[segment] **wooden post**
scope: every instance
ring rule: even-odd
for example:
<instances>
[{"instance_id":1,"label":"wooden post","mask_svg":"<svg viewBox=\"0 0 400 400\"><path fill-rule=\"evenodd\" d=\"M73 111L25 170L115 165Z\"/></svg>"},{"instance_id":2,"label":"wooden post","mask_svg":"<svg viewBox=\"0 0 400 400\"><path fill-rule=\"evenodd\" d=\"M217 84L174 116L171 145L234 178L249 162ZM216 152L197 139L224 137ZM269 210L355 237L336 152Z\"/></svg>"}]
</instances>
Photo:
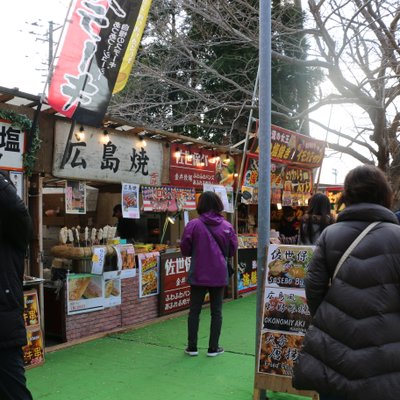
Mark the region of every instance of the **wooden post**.
<instances>
[{"instance_id":1,"label":"wooden post","mask_svg":"<svg viewBox=\"0 0 400 400\"><path fill-rule=\"evenodd\" d=\"M30 244L30 266L28 272L29 275L39 278L43 278L43 209L42 198L43 178L38 174L33 174L29 181L28 198L28 207L33 223L33 237ZM42 332L44 332L44 293L43 286L41 283L38 288L39 303L40 317Z\"/></svg>"}]
</instances>

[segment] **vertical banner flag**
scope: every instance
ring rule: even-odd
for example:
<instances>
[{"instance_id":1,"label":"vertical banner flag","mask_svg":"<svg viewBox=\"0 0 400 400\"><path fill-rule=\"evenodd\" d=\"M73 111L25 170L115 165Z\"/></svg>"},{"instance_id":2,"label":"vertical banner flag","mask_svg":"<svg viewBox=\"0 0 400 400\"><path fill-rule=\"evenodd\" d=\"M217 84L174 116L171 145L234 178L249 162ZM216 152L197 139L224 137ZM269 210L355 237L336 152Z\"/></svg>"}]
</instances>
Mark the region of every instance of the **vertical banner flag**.
<instances>
[{"instance_id":1,"label":"vertical banner flag","mask_svg":"<svg viewBox=\"0 0 400 400\"><path fill-rule=\"evenodd\" d=\"M61 49L53 72L48 94L48 104L58 112L82 124L94 126L100 126L107 109L112 93L122 90L128 78L144 28L151 2L147 0L76 0L67 19L69 24L65 34L62 38ZM114 90L117 81L119 86Z\"/></svg>"},{"instance_id":2,"label":"vertical banner flag","mask_svg":"<svg viewBox=\"0 0 400 400\"><path fill-rule=\"evenodd\" d=\"M114 88L112 93L116 93L122 90L125 86L128 80L140 43L145 27L152 0L142 0L142 4L132 33L129 42L127 49L123 58L122 62Z\"/></svg>"}]
</instances>

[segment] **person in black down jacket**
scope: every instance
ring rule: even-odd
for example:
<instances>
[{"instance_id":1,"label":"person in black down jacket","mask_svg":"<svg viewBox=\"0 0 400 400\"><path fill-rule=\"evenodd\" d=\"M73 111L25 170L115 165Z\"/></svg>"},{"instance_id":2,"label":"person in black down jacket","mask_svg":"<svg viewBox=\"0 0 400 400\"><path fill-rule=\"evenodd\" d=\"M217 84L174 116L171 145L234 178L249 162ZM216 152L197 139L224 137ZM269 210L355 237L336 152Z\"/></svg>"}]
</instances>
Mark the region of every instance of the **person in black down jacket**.
<instances>
[{"instance_id":1,"label":"person in black down jacket","mask_svg":"<svg viewBox=\"0 0 400 400\"><path fill-rule=\"evenodd\" d=\"M347 206L338 215L337 222L327 227L320 236L305 280L307 302L313 319L304 341L302 350L294 366L293 383L294 388L315 390L320 393L320 399L373 400L398 400L400 395L400 227L396 217L391 210L392 192L384 173L374 166L364 165L351 170L346 176L343 195L339 202ZM355 248L344 263L330 286L330 281L339 259L353 241L373 221L381 221L362 240Z\"/></svg>"},{"instance_id":2,"label":"person in black down jacket","mask_svg":"<svg viewBox=\"0 0 400 400\"><path fill-rule=\"evenodd\" d=\"M25 372L23 362L22 346L26 344L26 332L23 317L23 286L24 260L28 244L32 234L32 223L26 207L17 194L16 189L4 174L0 173L0 322L0 400L31 400L32 396L26 386Z\"/></svg>"},{"instance_id":3,"label":"person in black down jacket","mask_svg":"<svg viewBox=\"0 0 400 400\"><path fill-rule=\"evenodd\" d=\"M331 207L329 198L324 193L316 193L309 199L307 211L302 218L299 233L299 244L304 245L314 245L322 232L328 225L334 223L334 219L331 213Z\"/></svg>"}]
</instances>

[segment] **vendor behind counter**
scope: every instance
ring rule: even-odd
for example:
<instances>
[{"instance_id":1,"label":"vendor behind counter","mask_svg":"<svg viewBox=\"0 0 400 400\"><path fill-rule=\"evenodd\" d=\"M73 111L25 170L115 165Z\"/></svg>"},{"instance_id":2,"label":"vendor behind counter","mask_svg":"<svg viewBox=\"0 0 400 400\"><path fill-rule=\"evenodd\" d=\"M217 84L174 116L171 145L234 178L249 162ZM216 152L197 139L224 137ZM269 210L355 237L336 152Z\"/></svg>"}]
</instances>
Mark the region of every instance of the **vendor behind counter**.
<instances>
[{"instance_id":1,"label":"vendor behind counter","mask_svg":"<svg viewBox=\"0 0 400 400\"><path fill-rule=\"evenodd\" d=\"M279 238L281 243L286 244L296 244L298 239L298 226L299 224L296 217L296 212L291 206L286 206L282 208L283 214L279 226L279 230L278 228L280 234Z\"/></svg>"},{"instance_id":2,"label":"vendor behind counter","mask_svg":"<svg viewBox=\"0 0 400 400\"><path fill-rule=\"evenodd\" d=\"M125 239L129 243L134 243L136 234L136 225L134 219L126 218L123 217L122 208L121 204L116 204L113 209L113 217L118 218L117 227L117 234L121 239Z\"/></svg>"}]
</instances>

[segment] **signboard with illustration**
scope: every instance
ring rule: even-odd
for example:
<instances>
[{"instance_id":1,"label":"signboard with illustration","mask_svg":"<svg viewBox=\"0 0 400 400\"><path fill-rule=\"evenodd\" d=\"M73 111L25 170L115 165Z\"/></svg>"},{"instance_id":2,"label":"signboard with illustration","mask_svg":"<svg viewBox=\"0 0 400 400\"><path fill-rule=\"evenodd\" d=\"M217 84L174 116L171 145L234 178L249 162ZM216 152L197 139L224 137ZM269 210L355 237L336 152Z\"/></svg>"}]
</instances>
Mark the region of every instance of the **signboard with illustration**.
<instances>
[{"instance_id":1,"label":"signboard with illustration","mask_svg":"<svg viewBox=\"0 0 400 400\"><path fill-rule=\"evenodd\" d=\"M313 170L292 165L273 162L271 165L270 181L271 195L271 204L281 203L289 206L306 205L308 199L311 195L313 187ZM242 191L242 202L246 204L257 204L258 200L258 155L254 154L248 154L247 161L243 178Z\"/></svg>"},{"instance_id":2,"label":"signboard with illustration","mask_svg":"<svg viewBox=\"0 0 400 400\"><path fill-rule=\"evenodd\" d=\"M305 333L311 322L311 317L306 300L304 285L304 281L314 250L314 246L282 245L269 245L267 252L267 266L264 276L260 324L258 333L259 341L257 351L257 362L255 382L255 390L266 389L313 397L313 399L317 399L316 393L308 391L298 391L291 386L291 379L294 363L299 355Z\"/></svg>"},{"instance_id":3,"label":"signboard with illustration","mask_svg":"<svg viewBox=\"0 0 400 400\"><path fill-rule=\"evenodd\" d=\"M179 252L174 253L165 253L161 255L160 260L161 272L160 281L161 285L160 294L160 315L166 315L189 308L190 304L190 285L188 282L188 272L190 268L191 257L185 257Z\"/></svg>"},{"instance_id":4,"label":"signboard with illustration","mask_svg":"<svg viewBox=\"0 0 400 400\"><path fill-rule=\"evenodd\" d=\"M321 166L325 150L325 142L280 127L275 125L271 125L271 159L275 161L292 164L300 165L309 168L315 168ZM251 147L251 152L259 153L258 142L258 137L256 136L252 146Z\"/></svg>"},{"instance_id":5,"label":"signboard with illustration","mask_svg":"<svg viewBox=\"0 0 400 400\"><path fill-rule=\"evenodd\" d=\"M195 190L192 188L182 188L166 186L154 187L142 186L143 210L153 212L176 212L182 210L196 210Z\"/></svg>"},{"instance_id":6,"label":"signboard with illustration","mask_svg":"<svg viewBox=\"0 0 400 400\"><path fill-rule=\"evenodd\" d=\"M304 286L304 279L315 247L308 246L269 245L268 252L266 278L264 283L262 321L258 358L258 372L286 376L291 376L294 362L297 359L304 335L311 321L310 313L306 302Z\"/></svg>"},{"instance_id":7,"label":"signboard with illustration","mask_svg":"<svg viewBox=\"0 0 400 400\"><path fill-rule=\"evenodd\" d=\"M321 166L324 155L325 143L307 136L272 125L271 128L271 169L270 173L271 177L271 204L280 204L290 206L306 206L313 189L313 169ZM257 204L258 200L258 139L256 136L251 151L247 156L242 185L242 202L246 204Z\"/></svg>"},{"instance_id":8,"label":"signboard with illustration","mask_svg":"<svg viewBox=\"0 0 400 400\"><path fill-rule=\"evenodd\" d=\"M284 181L284 185L282 195L282 205L287 206L306 205L308 200L311 195L313 187L313 174L312 170L302 168L293 166L287 166L283 173Z\"/></svg>"}]
</instances>

